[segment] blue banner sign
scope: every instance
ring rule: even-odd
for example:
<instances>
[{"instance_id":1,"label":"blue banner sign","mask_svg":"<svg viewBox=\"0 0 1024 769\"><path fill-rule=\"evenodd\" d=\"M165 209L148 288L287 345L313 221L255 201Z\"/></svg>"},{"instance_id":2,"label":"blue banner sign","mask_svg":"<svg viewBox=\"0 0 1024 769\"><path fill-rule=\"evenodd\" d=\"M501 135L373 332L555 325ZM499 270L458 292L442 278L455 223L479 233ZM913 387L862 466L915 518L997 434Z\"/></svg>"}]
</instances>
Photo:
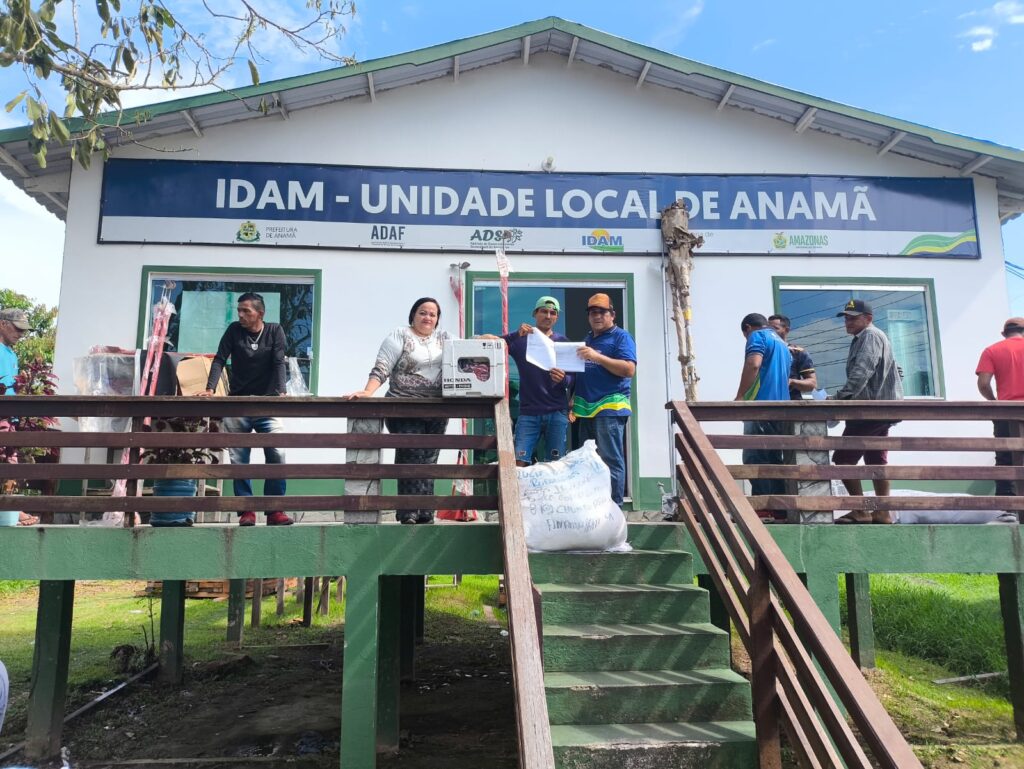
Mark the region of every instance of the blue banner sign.
<instances>
[{"instance_id":1,"label":"blue banner sign","mask_svg":"<svg viewBox=\"0 0 1024 769\"><path fill-rule=\"evenodd\" d=\"M650 254L662 252L659 211L679 198L688 201L691 229L706 239L698 254L801 254L978 258L973 183L970 179L704 175L563 174L355 167L291 164L112 159L105 165L99 238L101 242L229 244L462 251L497 248L525 252Z\"/></svg>"}]
</instances>

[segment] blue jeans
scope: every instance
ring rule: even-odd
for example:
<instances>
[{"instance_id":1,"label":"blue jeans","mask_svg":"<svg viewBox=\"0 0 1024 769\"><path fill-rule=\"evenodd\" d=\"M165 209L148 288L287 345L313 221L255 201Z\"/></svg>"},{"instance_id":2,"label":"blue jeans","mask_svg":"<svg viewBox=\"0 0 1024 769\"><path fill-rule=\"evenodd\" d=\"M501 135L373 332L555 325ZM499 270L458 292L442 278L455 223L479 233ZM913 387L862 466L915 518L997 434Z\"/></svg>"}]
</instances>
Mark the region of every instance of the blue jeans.
<instances>
[{"instance_id":1,"label":"blue jeans","mask_svg":"<svg viewBox=\"0 0 1024 769\"><path fill-rule=\"evenodd\" d=\"M568 424L568 411L556 411L540 415L520 415L515 426L515 454L517 462L531 463L535 449L541 437L544 439L545 455L537 459L541 461L551 461L560 459L565 454Z\"/></svg>"},{"instance_id":2,"label":"blue jeans","mask_svg":"<svg viewBox=\"0 0 1024 769\"><path fill-rule=\"evenodd\" d=\"M603 416L591 418L579 418L579 438L581 442L592 439L596 441L597 453L609 468L611 477L611 495L616 504L621 505L623 500L625 484L625 470L624 437L628 416Z\"/></svg>"},{"instance_id":3,"label":"blue jeans","mask_svg":"<svg viewBox=\"0 0 1024 769\"><path fill-rule=\"evenodd\" d=\"M742 453L742 462L746 465L784 464L783 450L778 449L744 449ZM788 434L788 424L769 421L746 421L744 425L744 435L764 436L783 435ZM786 495L786 482L782 479L751 479L751 496Z\"/></svg>"},{"instance_id":4,"label":"blue jeans","mask_svg":"<svg viewBox=\"0 0 1024 769\"><path fill-rule=\"evenodd\" d=\"M284 432L284 427L280 420L272 417L227 417L223 419L224 432L246 434L252 432L263 434ZM286 494L286 479L267 479L264 483L264 492L266 496L281 496ZM229 449L231 464L250 464L251 449L247 447ZM284 450L268 447L263 449L266 464L285 464ZM235 496L253 496L251 480L237 478L233 483Z\"/></svg>"}]
</instances>

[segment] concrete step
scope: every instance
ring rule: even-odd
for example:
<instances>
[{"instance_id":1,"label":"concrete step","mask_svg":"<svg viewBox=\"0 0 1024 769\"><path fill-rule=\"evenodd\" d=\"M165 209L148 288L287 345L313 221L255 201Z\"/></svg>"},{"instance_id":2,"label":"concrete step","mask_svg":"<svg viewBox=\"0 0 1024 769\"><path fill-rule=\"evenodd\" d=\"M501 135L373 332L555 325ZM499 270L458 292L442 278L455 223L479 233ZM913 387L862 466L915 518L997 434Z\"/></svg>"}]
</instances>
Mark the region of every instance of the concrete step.
<instances>
[{"instance_id":1,"label":"concrete step","mask_svg":"<svg viewBox=\"0 0 1024 769\"><path fill-rule=\"evenodd\" d=\"M695 722L748 720L752 718L750 689L747 680L727 668L694 671L655 670L651 671L557 672L544 674L550 722L554 725L577 724L654 723L676 721Z\"/></svg>"},{"instance_id":2,"label":"concrete step","mask_svg":"<svg viewBox=\"0 0 1024 769\"><path fill-rule=\"evenodd\" d=\"M654 551L650 550L634 550L626 553L534 553L529 555L532 578L535 583L580 584L684 584L692 582L692 555L679 550Z\"/></svg>"},{"instance_id":3,"label":"concrete step","mask_svg":"<svg viewBox=\"0 0 1024 769\"><path fill-rule=\"evenodd\" d=\"M703 622L709 618L709 601L707 591L690 584L672 585L627 585L583 583L565 584L540 583L535 585L542 597L542 615L544 623L605 622L631 623L656 622L672 623Z\"/></svg>"},{"instance_id":4,"label":"concrete step","mask_svg":"<svg viewBox=\"0 0 1024 769\"><path fill-rule=\"evenodd\" d=\"M628 527L627 541L636 549L649 550L687 550L692 546L684 524L678 523L630 523Z\"/></svg>"},{"instance_id":5,"label":"concrete step","mask_svg":"<svg viewBox=\"0 0 1024 769\"><path fill-rule=\"evenodd\" d=\"M725 722L576 725L558 725L551 728L556 766L560 769L651 769L655 767L670 767L677 769L756 769L758 763L754 727L751 721Z\"/></svg>"},{"instance_id":6,"label":"concrete step","mask_svg":"<svg viewBox=\"0 0 1024 769\"><path fill-rule=\"evenodd\" d=\"M730 667L729 640L727 634L709 623L661 624L571 624L545 623L543 630L543 651L545 672L638 670L688 670Z\"/></svg>"}]
</instances>

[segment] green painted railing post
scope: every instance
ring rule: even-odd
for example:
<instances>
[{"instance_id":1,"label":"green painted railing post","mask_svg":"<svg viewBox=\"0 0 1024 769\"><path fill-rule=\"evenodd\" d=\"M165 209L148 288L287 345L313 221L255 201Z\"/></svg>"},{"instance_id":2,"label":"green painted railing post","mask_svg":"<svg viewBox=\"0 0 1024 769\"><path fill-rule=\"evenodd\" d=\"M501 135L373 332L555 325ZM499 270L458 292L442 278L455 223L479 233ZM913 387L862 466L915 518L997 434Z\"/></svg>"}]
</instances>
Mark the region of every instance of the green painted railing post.
<instances>
[{"instance_id":1,"label":"green painted railing post","mask_svg":"<svg viewBox=\"0 0 1024 769\"><path fill-rule=\"evenodd\" d=\"M1005 637L1011 698L1017 741L1024 741L1024 575L1017 573L1000 573L998 576L1000 601Z\"/></svg>"},{"instance_id":2,"label":"green painted railing post","mask_svg":"<svg viewBox=\"0 0 1024 769\"><path fill-rule=\"evenodd\" d=\"M379 651L377 685L378 689L376 746L379 752L396 752L399 747L400 666L400 657L402 616L404 609L402 602L402 581L406 578L398 576L381 576L380 584Z\"/></svg>"},{"instance_id":3,"label":"green painted railing post","mask_svg":"<svg viewBox=\"0 0 1024 769\"><path fill-rule=\"evenodd\" d=\"M848 625L851 653L854 660L860 668L874 668L876 664L875 659L875 647L871 606L869 574L850 573L845 575L846 595L848 614Z\"/></svg>"},{"instance_id":4,"label":"green painted railing post","mask_svg":"<svg viewBox=\"0 0 1024 769\"><path fill-rule=\"evenodd\" d=\"M60 752L63 720L66 700L74 599L75 581L40 581L34 653L27 718L25 754L30 759L43 759L57 756Z\"/></svg>"},{"instance_id":5,"label":"green painted railing post","mask_svg":"<svg viewBox=\"0 0 1024 769\"><path fill-rule=\"evenodd\" d=\"M380 609L379 600L379 580L377 574L361 575L348 574L348 580L345 619L341 741L341 766L345 769L374 769L376 764L377 686Z\"/></svg>"},{"instance_id":6,"label":"green painted railing post","mask_svg":"<svg viewBox=\"0 0 1024 769\"><path fill-rule=\"evenodd\" d=\"M417 640L417 626L422 627L420 617L422 598L424 591L424 577L420 575L408 575L400 577L401 587L401 607L399 632L400 646L400 675L401 681L413 681L415 677L415 647Z\"/></svg>"},{"instance_id":7,"label":"green painted railing post","mask_svg":"<svg viewBox=\"0 0 1024 769\"><path fill-rule=\"evenodd\" d=\"M229 583L227 641L241 646L242 642L245 619L246 597L246 579L230 579Z\"/></svg>"},{"instance_id":8,"label":"green painted railing post","mask_svg":"<svg viewBox=\"0 0 1024 769\"><path fill-rule=\"evenodd\" d=\"M185 580L163 580L162 587L159 650L159 678L163 683L179 684L183 681L184 659L183 652L185 613Z\"/></svg>"}]
</instances>

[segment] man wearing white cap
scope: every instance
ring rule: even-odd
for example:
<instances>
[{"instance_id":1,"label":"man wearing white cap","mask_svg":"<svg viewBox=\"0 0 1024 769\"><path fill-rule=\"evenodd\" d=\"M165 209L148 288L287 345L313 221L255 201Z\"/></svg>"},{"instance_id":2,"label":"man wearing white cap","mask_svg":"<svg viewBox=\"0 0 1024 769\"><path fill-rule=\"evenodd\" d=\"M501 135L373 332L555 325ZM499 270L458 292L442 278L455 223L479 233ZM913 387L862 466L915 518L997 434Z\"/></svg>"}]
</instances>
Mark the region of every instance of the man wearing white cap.
<instances>
[{"instance_id":1,"label":"man wearing white cap","mask_svg":"<svg viewBox=\"0 0 1024 769\"><path fill-rule=\"evenodd\" d=\"M13 348L24 334L32 330L27 314L24 310L14 309L0 310L0 391L5 395L14 395L15 379L18 373L18 360Z\"/></svg>"}]
</instances>

